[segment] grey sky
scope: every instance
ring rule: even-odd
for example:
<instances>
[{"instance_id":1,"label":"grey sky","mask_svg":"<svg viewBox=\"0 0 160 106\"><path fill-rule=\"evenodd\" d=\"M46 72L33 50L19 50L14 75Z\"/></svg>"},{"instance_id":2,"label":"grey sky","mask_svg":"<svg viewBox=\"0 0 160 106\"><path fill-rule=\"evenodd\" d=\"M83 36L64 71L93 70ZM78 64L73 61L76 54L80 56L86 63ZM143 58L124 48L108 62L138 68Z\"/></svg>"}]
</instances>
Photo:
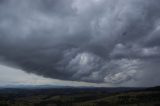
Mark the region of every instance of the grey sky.
<instances>
[{"instance_id":1,"label":"grey sky","mask_svg":"<svg viewBox=\"0 0 160 106\"><path fill-rule=\"evenodd\" d=\"M152 86L160 84L160 42L160 1L156 0L0 0L0 61L2 64L22 70L28 73L33 73L47 78L71 81L80 81L92 83L105 84L120 86L124 85L129 86Z\"/></svg>"}]
</instances>

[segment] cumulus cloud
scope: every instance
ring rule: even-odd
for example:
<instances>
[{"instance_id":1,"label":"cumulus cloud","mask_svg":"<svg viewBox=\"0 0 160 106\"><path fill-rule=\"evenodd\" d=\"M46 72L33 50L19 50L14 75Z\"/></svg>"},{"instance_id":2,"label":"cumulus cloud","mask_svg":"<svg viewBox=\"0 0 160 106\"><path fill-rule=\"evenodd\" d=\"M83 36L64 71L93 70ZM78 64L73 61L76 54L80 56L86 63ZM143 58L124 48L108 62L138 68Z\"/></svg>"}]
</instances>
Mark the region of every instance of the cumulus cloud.
<instances>
[{"instance_id":1,"label":"cumulus cloud","mask_svg":"<svg viewBox=\"0 0 160 106\"><path fill-rule=\"evenodd\" d=\"M130 82L146 85L155 85L160 83L160 78L151 79L156 74L158 78L159 73L160 57L160 45L159 41L160 19L160 6L159 8L160 1L154 0L86 0L20 0L0 0L0 61L3 63L11 64L30 73L33 73L47 77L65 80L81 81L101 83L122 84Z\"/></svg>"}]
</instances>

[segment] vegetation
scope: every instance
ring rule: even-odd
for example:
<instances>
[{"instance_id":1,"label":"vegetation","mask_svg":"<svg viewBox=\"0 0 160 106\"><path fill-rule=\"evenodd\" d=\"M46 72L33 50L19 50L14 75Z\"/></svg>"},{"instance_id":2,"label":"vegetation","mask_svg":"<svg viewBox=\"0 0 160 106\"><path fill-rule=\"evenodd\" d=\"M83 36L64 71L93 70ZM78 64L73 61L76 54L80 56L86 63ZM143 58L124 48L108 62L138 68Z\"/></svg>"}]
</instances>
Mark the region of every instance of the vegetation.
<instances>
[{"instance_id":1,"label":"vegetation","mask_svg":"<svg viewBox=\"0 0 160 106\"><path fill-rule=\"evenodd\" d=\"M1 89L0 92L0 106L160 106L160 88L156 86L156 88L133 90L124 90L122 91L121 89L117 90L113 89L112 93L106 88L97 88L91 89L93 88L88 89L76 88L75 89L71 88L55 89L6 89Z\"/></svg>"}]
</instances>

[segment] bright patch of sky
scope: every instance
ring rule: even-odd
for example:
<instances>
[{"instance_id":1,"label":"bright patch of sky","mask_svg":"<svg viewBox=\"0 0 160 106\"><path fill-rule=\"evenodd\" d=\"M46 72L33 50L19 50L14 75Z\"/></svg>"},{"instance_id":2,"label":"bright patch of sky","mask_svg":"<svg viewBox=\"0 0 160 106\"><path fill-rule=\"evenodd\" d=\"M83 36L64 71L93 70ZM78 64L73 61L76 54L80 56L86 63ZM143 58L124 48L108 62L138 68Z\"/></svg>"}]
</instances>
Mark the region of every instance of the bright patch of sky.
<instances>
[{"instance_id":1,"label":"bright patch of sky","mask_svg":"<svg viewBox=\"0 0 160 106\"><path fill-rule=\"evenodd\" d=\"M110 86L106 84L98 84L82 82L71 81L67 81L59 80L48 78L44 78L43 76L39 76L32 73L27 73L24 71L19 69L8 67L9 66L0 65L0 87L7 86L11 86L28 85L47 85L64 86Z\"/></svg>"}]
</instances>

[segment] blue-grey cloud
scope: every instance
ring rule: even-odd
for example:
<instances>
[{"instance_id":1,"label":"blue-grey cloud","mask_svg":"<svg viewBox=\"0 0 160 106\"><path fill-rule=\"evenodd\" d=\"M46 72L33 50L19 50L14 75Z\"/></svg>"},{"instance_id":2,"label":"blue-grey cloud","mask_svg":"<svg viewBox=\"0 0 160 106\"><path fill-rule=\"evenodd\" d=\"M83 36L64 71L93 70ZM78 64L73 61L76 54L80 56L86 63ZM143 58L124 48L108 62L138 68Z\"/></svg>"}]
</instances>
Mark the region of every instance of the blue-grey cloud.
<instances>
[{"instance_id":1,"label":"blue-grey cloud","mask_svg":"<svg viewBox=\"0 0 160 106\"><path fill-rule=\"evenodd\" d=\"M143 85L155 85L160 83L160 79L156 77L153 81L149 81L156 75L159 76L160 54L159 32L160 28L160 6L159 8L160 1L156 0L86 0L21 0L0 0L0 62L12 64L26 71L47 77L66 80L82 81L103 83L122 84L129 82L139 83Z\"/></svg>"}]
</instances>

